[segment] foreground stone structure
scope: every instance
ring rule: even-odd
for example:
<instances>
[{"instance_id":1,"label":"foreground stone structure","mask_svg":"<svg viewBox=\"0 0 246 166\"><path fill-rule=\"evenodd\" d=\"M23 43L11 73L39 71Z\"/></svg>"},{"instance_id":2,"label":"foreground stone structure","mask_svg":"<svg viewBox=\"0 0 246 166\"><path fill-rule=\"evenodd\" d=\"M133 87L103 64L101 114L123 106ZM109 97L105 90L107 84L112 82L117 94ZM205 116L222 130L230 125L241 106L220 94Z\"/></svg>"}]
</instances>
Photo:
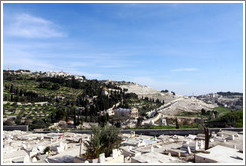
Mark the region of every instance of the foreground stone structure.
<instances>
[{"instance_id":1,"label":"foreground stone structure","mask_svg":"<svg viewBox=\"0 0 246 166\"><path fill-rule=\"evenodd\" d=\"M104 153L100 154L99 158L89 160L83 157L86 151L86 147L82 145L84 141L90 140L91 135L66 132L62 133L36 133L20 131L16 130L17 131L4 131L3 136L3 163L106 163L169 163L192 163L196 162L211 163L227 163L243 163L243 132L231 131L226 130L212 131L209 150L205 150L204 138L205 134L167 135L162 134L157 136L153 135L149 135L139 134L133 131L129 133L122 133L121 136L123 140L119 149L114 149L110 157L105 157Z\"/></svg>"}]
</instances>

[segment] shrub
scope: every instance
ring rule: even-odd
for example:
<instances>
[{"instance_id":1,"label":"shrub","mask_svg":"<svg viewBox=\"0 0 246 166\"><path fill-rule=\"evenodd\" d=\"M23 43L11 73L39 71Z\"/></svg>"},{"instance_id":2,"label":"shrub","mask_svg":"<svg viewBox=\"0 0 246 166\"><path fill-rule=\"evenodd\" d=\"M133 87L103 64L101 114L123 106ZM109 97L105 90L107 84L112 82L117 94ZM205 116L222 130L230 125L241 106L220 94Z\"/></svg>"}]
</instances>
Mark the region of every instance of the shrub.
<instances>
[{"instance_id":1,"label":"shrub","mask_svg":"<svg viewBox=\"0 0 246 166\"><path fill-rule=\"evenodd\" d=\"M51 149L50 150L50 146L48 146L44 149L43 153L46 154L46 152L50 153Z\"/></svg>"},{"instance_id":2,"label":"shrub","mask_svg":"<svg viewBox=\"0 0 246 166\"><path fill-rule=\"evenodd\" d=\"M32 125L31 123L30 128L31 130L36 129L42 129L47 127L47 125L43 120L39 119L35 119L34 121L33 119Z\"/></svg>"},{"instance_id":3,"label":"shrub","mask_svg":"<svg viewBox=\"0 0 246 166\"><path fill-rule=\"evenodd\" d=\"M9 118L11 119L7 119L4 123L3 121L3 125L11 125L9 126L15 125L15 120L14 122L13 118Z\"/></svg>"},{"instance_id":4,"label":"shrub","mask_svg":"<svg viewBox=\"0 0 246 166\"><path fill-rule=\"evenodd\" d=\"M100 153L105 153L105 156L108 157L112 153L112 149L118 148L122 140L120 136L119 137L120 131L120 129L119 129L114 126L111 126L107 125L102 128L100 127L93 127L92 129L93 135L90 141L87 141L84 143L87 149L85 155L85 156L87 159L91 159L98 158Z\"/></svg>"},{"instance_id":5,"label":"shrub","mask_svg":"<svg viewBox=\"0 0 246 166\"><path fill-rule=\"evenodd\" d=\"M53 84L51 88L51 90L59 90L60 89L60 85L58 84Z\"/></svg>"},{"instance_id":6,"label":"shrub","mask_svg":"<svg viewBox=\"0 0 246 166\"><path fill-rule=\"evenodd\" d=\"M211 127L242 127L243 125L243 111L232 111L234 112L230 112L223 116L214 120L208 122L208 126Z\"/></svg>"}]
</instances>

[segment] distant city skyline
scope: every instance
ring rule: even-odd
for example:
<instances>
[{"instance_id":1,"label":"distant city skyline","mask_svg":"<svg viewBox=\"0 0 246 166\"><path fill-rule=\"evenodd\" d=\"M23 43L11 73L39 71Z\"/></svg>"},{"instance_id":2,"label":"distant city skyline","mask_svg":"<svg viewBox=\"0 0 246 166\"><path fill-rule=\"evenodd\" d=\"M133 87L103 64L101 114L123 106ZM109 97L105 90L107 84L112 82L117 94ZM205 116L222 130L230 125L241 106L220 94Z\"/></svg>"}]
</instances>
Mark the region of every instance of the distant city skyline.
<instances>
[{"instance_id":1,"label":"distant city skyline","mask_svg":"<svg viewBox=\"0 0 246 166\"><path fill-rule=\"evenodd\" d=\"M155 89L173 91L177 94L186 95L196 95L212 93L222 91L243 92L243 3L237 3L130 3L63 3L4 3L3 8L3 69L7 70L9 66L12 70L25 69L33 71L63 71L75 75L83 75L90 79L122 81L129 81L148 86Z\"/></svg>"}]
</instances>

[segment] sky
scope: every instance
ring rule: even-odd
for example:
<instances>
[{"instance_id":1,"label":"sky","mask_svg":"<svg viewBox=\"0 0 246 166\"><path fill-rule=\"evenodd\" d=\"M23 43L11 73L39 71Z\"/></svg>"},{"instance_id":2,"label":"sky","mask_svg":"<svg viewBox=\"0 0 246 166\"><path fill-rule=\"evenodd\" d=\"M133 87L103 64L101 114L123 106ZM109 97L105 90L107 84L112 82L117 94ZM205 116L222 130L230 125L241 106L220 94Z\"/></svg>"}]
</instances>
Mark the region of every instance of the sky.
<instances>
[{"instance_id":1,"label":"sky","mask_svg":"<svg viewBox=\"0 0 246 166\"><path fill-rule=\"evenodd\" d=\"M219 92L220 91L243 92L243 3L118 3L24 3L3 3L3 69L26 69L33 71L62 71L76 75L83 75L90 79L123 81L122 80L138 83L159 90L167 89L181 95L196 95Z\"/></svg>"}]
</instances>

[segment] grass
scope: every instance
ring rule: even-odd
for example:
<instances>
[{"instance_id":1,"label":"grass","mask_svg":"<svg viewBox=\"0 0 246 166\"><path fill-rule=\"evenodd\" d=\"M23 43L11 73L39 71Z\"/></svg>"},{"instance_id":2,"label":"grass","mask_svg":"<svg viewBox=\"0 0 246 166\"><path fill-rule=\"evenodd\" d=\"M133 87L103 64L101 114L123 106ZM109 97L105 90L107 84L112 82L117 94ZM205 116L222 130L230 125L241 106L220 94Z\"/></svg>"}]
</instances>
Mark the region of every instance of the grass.
<instances>
[{"instance_id":1,"label":"grass","mask_svg":"<svg viewBox=\"0 0 246 166\"><path fill-rule=\"evenodd\" d=\"M213 120L209 121L208 120L208 125L214 127L214 126L231 127L243 127L243 112L242 110L238 110L236 111L228 112L222 116Z\"/></svg>"},{"instance_id":2,"label":"grass","mask_svg":"<svg viewBox=\"0 0 246 166\"><path fill-rule=\"evenodd\" d=\"M4 85L7 84L12 84L16 87L18 87L22 89L27 89L35 92L41 95L52 96L52 95L56 96L60 96L72 99L75 99L77 95L81 94L83 91L84 90L80 90L63 86L61 86L59 90L52 90L43 88L39 88L39 85L40 83L33 80L16 80L12 81L4 80ZM9 95L9 93L4 94L7 95Z\"/></svg>"},{"instance_id":3,"label":"grass","mask_svg":"<svg viewBox=\"0 0 246 166\"><path fill-rule=\"evenodd\" d=\"M183 112L176 114L176 116L180 116L193 117L200 117L200 114L196 112L197 113L193 112Z\"/></svg>"},{"instance_id":4,"label":"grass","mask_svg":"<svg viewBox=\"0 0 246 166\"><path fill-rule=\"evenodd\" d=\"M130 128L134 130L141 129L176 129L176 126L144 126L142 127ZM191 125L179 125L179 129L186 129L193 128L197 129L198 128L198 124L195 124Z\"/></svg>"},{"instance_id":5,"label":"grass","mask_svg":"<svg viewBox=\"0 0 246 166\"><path fill-rule=\"evenodd\" d=\"M4 105L4 109L7 113L8 112L13 109L13 111L19 111L19 113L15 112L16 113L11 112L10 114L5 113L6 116L17 116L19 115L23 118L21 119L26 119L28 116L30 120L37 119L34 117L40 118L47 117L46 114L49 116L56 107L55 105L40 106L34 105L36 106L30 105L19 105L13 106L5 104ZM22 108L23 109L24 112L21 112ZM44 114L46 115L43 115Z\"/></svg>"},{"instance_id":6,"label":"grass","mask_svg":"<svg viewBox=\"0 0 246 166\"><path fill-rule=\"evenodd\" d=\"M180 116L191 117L202 117L209 118L209 115L201 115L201 112L183 112L176 114L176 116ZM221 106L217 107L216 108L215 106L214 111L217 111L218 112L217 116L220 117L224 116L225 115L230 112L231 112L231 109L226 108Z\"/></svg>"},{"instance_id":7,"label":"grass","mask_svg":"<svg viewBox=\"0 0 246 166\"><path fill-rule=\"evenodd\" d=\"M231 109L226 108L221 106L217 107L215 107L214 110L217 111L218 111L218 117L224 116L225 115L230 112L231 112Z\"/></svg>"}]
</instances>

